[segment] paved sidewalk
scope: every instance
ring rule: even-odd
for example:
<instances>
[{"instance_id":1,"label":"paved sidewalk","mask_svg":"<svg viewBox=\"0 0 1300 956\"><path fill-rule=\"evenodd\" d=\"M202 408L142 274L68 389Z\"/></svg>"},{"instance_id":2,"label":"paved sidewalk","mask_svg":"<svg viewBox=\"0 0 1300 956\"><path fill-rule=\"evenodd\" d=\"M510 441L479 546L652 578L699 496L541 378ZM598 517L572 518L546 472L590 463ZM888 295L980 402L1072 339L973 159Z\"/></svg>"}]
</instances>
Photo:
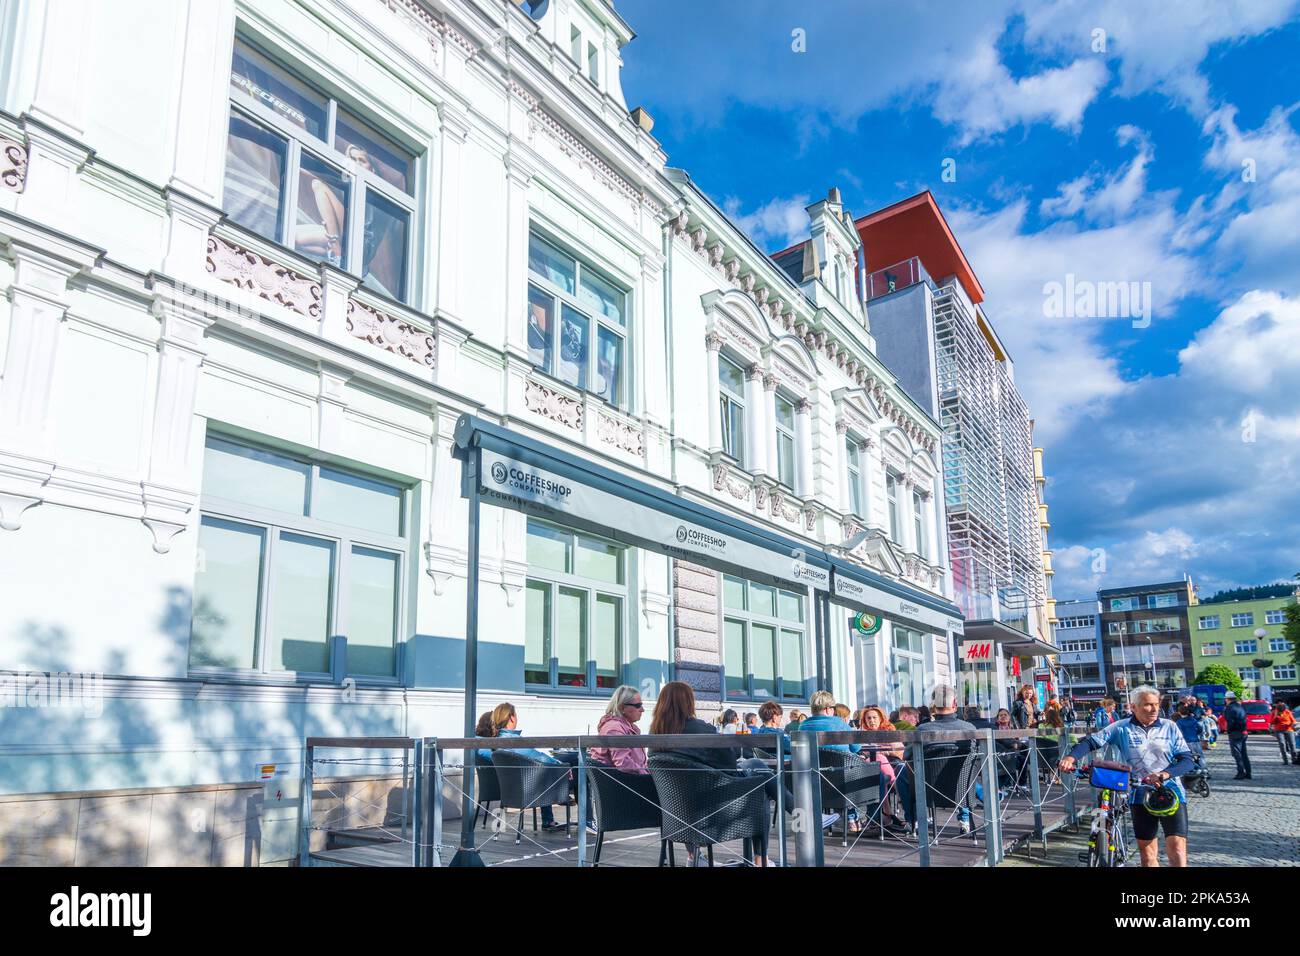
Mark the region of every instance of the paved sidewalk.
<instances>
[{"instance_id":1,"label":"paved sidewalk","mask_svg":"<svg viewBox=\"0 0 1300 956\"><path fill-rule=\"evenodd\" d=\"M1192 795L1189 799L1189 865L1194 866L1300 866L1300 766L1283 766L1274 737L1253 734L1248 743L1253 779L1234 782L1235 769L1226 738L1209 755L1212 795L1208 798ZM1082 823L1078 834L1059 832L1048 836L1048 856L1020 854L1003 862L1007 866L1084 866L1077 855L1087 847L1087 828ZM1129 865L1139 865L1135 847ZM1162 846L1162 865L1166 862Z\"/></svg>"}]
</instances>

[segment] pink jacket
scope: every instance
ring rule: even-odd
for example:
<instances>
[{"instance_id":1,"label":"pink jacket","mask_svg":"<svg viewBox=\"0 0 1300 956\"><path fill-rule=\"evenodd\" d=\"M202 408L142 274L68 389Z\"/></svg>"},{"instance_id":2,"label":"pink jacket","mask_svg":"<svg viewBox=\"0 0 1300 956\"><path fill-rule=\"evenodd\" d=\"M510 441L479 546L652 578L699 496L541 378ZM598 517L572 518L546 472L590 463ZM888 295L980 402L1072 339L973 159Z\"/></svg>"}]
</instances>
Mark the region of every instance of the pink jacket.
<instances>
[{"instance_id":1,"label":"pink jacket","mask_svg":"<svg viewBox=\"0 0 1300 956\"><path fill-rule=\"evenodd\" d=\"M648 773L647 764L647 754L645 748L616 748L596 747L591 749L590 756L593 760L612 765L623 771L631 773ZM640 735L639 727L621 715L607 714L600 719L596 732L601 735Z\"/></svg>"}]
</instances>

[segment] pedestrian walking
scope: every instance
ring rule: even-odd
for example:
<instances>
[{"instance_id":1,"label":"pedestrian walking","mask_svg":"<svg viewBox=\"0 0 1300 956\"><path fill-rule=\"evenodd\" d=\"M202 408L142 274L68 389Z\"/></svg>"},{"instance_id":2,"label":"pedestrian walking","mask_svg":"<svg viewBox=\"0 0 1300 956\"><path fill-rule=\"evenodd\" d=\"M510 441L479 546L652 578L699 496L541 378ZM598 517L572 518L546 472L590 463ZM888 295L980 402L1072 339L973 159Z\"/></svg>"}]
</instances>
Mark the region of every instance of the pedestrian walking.
<instances>
[{"instance_id":1,"label":"pedestrian walking","mask_svg":"<svg viewBox=\"0 0 1300 956\"><path fill-rule=\"evenodd\" d=\"M1228 691L1225 696L1227 703L1224 714L1231 750L1237 769L1235 780L1252 779L1251 767L1247 749L1247 724L1245 708L1238 701L1234 692Z\"/></svg>"},{"instance_id":2,"label":"pedestrian walking","mask_svg":"<svg viewBox=\"0 0 1300 956\"><path fill-rule=\"evenodd\" d=\"M1295 719L1282 700L1274 703L1274 709L1270 722L1270 729L1276 734L1283 761L1300 765L1300 761L1297 757L1295 739Z\"/></svg>"}]
</instances>

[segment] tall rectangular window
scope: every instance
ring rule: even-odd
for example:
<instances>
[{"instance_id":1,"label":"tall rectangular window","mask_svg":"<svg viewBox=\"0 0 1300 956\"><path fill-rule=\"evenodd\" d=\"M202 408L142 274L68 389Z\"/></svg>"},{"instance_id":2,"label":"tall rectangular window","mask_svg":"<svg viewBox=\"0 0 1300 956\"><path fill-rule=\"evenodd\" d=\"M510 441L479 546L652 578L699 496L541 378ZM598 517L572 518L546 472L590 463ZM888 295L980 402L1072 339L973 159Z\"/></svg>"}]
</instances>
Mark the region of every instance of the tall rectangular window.
<instances>
[{"instance_id":1,"label":"tall rectangular window","mask_svg":"<svg viewBox=\"0 0 1300 956\"><path fill-rule=\"evenodd\" d=\"M582 390L589 391L613 405L623 407L626 403L625 367L627 330L626 325L627 293L593 269L536 232L529 233L528 347L531 359L538 368Z\"/></svg>"},{"instance_id":2,"label":"tall rectangular window","mask_svg":"<svg viewBox=\"0 0 1300 956\"><path fill-rule=\"evenodd\" d=\"M919 706L925 703L924 682L924 643L922 634L914 630L894 625L892 643L893 678L896 689L898 706L910 705Z\"/></svg>"},{"instance_id":3,"label":"tall rectangular window","mask_svg":"<svg viewBox=\"0 0 1300 956\"><path fill-rule=\"evenodd\" d=\"M530 519L527 525L528 574L525 609L525 684L585 694L601 693L622 683L627 587L627 550L623 546L555 525Z\"/></svg>"},{"instance_id":4,"label":"tall rectangular window","mask_svg":"<svg viewBox=\"0 0 1300 956\"><path fill-rule=\"evenodd\" d=\"M725 685L728 698L744 699L782 698L788 700L803 700L805 669L803 651L805 630L803 610L803 595L724 574L722 587Z\"/></svg>"},{"instance_id":5,"label":"tall rectangular window","mask_svg":"<svg viewBox=\"0 0 1300 956\"><path fill-rule=\"evenodd\" d=\"M599 73L599 56L597 47L592 43L588 43L587 48L587 75L593 84L599 85L600 80Z\"/></svg>"},{"instance_id":6,"label":"tall rectangular window","mask_svg":"<svg viewBox=\"0 0 1300 956\"><path fill-rule=\"evenodd\" d=\"M414 156L331 98L299 80L241 39L236 38L231 70L229 119L223 204L231 220L272 241L282 243L308 258L329 263L358 275L363 286L401 302L408 299L411 221L416 207L413 186Z\"/></svg>"},{"instance_id":7,"label":"tall rectangular window","mask_svg":"<svg viewBox=\"0 0 1300 956\"><path fill-rule=\"evenodd\" d=\"M718 360L719 368L720 406L722 445L723 452L735 459L744 467L745 459L744 425L745 421L744 373L739 366L720 353Z\"/></svg>"},{"instance_id":8,"label":"tall rectangular window","mask_svg":"<svg viewBox=\"0 0 1300 956\"><path fill-rule=\"evenodd\" d=\"M778 480L789 488L794 489L797 471L796 462L797 446L795 430L795 408L793 402L778 392L775 396L775 419Z\"/></svg>"},{"instance_id":9,"label":"tall rectangular window","mask_svg":"<svg viewBox=\"0 0 1300 956\"><path fill-rule=\"evenodd\" d=\"M580 66L582 62L583 46L582 34L578 27L571 25L570 34L570 54L571 58L575 64Z\"/></svg>"},{"instance_id":10,"label":"tall rectangular window","mask_svg":"<svg viewBox=\"0 0 1300 956\"><path fill-rule=\"evenodd\" d=\"M189 656L191 671L225 670L316 675L329 671L329 638L338 633L348 638L348 673L355 676L395 678L404 563L407 552L404 524L405 491L399 486L209 434L205 447L198 560L195 578Z\"/></svg>"},{"instance_id":11,"label":"tall rectangular window","mask_svg":"<svg viewBox=\"0 0 1300 956\"><path fill-rule=\"evenodd\" d=\"M915 538L915 552L923 558L928 558L928 552L923 500L919 492L914 491L912 495L914 532Z\"/></svg>"},{"instance_id":12,"label":"tall rectangular window","mask_svg":"<svg viewBox=\"0 0 1300 956\"><path fill-rule=\"evenodd\" d=\"M851 435L846 435L846 454L849 501L849 505L852 513L860 517L865 517L865 512L862 487L863 483L861 453L860 446L857 439Z\"/></svg>"},{"instance_id":13,"label":"tall rectangular window","mask_svg":"<svg viewBox=\"0 0 1300 956\"><path fill-rule=\"evenodd\" d=\"M901 543L901 520L899 510L898 489L900 482L898 475L890 469L886 474L886 492L890 538L896 543Z\"/></svg>"}]
</instances>

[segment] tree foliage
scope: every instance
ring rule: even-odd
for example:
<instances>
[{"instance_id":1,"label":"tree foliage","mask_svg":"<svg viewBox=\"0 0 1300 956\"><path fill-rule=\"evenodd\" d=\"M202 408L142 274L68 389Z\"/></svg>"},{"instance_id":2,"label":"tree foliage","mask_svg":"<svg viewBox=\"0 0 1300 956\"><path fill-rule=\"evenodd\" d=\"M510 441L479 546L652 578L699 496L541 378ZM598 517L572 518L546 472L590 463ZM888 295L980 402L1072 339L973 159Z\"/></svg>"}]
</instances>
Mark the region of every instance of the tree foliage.
<instances>
[{"instance_id":1,"label":"tree foliage","mask_svg":"<svg viewBox=\"0 0 1300 956\"><path fill-rule=\"evenodd\" d=\"M1194 678L1193 684L1222 684L1239 697L1244 693L1244 687L1238 674L1232 669L1225 665L1216 663L1205 666Z\"/></svg>"}]
</instances>

